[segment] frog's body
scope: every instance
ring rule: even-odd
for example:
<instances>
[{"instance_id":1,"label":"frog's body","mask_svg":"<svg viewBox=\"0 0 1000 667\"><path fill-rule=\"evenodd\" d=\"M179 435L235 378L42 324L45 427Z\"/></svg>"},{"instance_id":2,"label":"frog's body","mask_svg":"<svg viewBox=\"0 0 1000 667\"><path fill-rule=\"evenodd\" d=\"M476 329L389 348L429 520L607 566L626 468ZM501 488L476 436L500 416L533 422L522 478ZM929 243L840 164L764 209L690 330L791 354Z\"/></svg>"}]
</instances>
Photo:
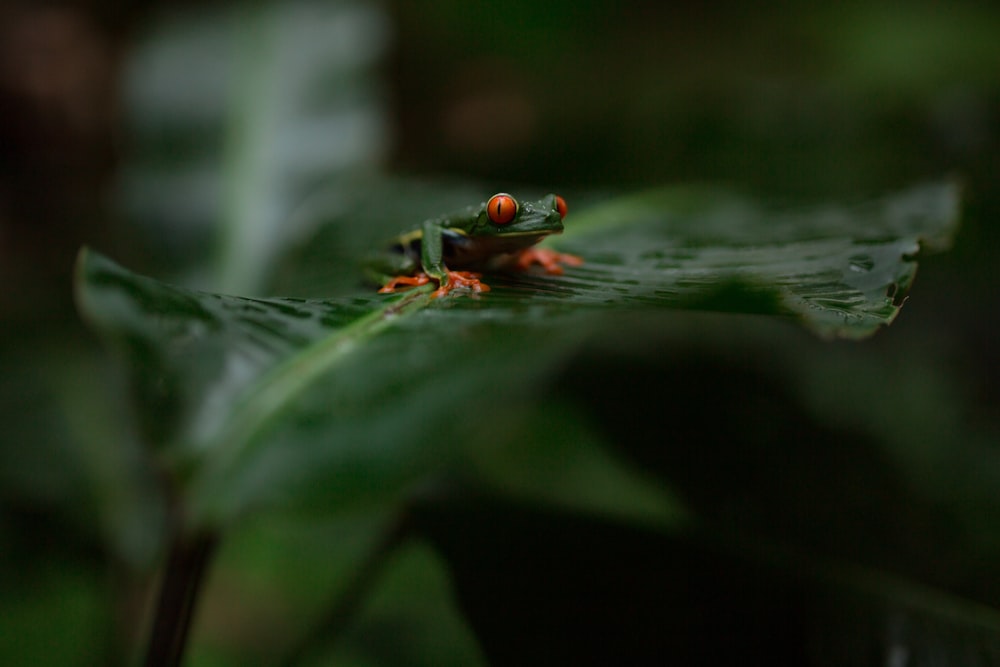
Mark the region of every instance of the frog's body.
<instances>
[{"instance_id":1,"label":"frog's body","mask_svg":"<svg viewBox=\"0 0 1000 667\"><path fill-rule=\"evenodd\" d=\"M524 268L536 263L552 274L563 273L560 264L577 265L583 262L577 257L546 250L532 250L533 246L550 234L561 233L563 228L562 220L566 213L566 204L560 197L550 194L538 201L520 204L509 195L501 192L480 205L450 216L425 220L419 229L400 236L390 247L389 252L371 264L372 271L384 284L380 292L392 292L401 286L421 285L433 280L439 284L435 296L445 295L454 287L467 287L476 292L488 291L489 287L480 281L481 274L472 271L494 270L507 267Z\"/></svg>"},{"instance_id":2,"label":"frog's body","mask_svg":"<svg viewBox=\"0 0 1000 667\"><path fill-rule=\"evenodd\" d=\"M527 249L542 240L547 234L528 234L472 237L461 231L453 228L444 228L441 233L442 251L442 258L446 266L458 269L481 269L502 268L512 254ZM421 229L400 237L391 248L392 252L403 257L402 263L398 266L402 273L414 272L420 269L423 244L423 233Z\"/></svg>"}]
</instances>

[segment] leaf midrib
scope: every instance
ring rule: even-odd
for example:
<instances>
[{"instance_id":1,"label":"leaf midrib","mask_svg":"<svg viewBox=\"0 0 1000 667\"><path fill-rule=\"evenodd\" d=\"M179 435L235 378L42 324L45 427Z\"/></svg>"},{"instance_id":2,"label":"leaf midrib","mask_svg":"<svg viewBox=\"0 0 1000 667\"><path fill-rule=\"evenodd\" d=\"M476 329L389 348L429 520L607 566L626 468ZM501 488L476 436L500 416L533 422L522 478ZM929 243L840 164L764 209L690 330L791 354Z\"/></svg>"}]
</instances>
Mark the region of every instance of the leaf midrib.
<instances>
[{"instance_id":1,"label":"leaf midrib","mask_svg":"<svg viewBox=\"0 0 1000 667\"><path fill-rule=\"evenodd\" d=\"M249 448L305 391L339 364L361 343L431 304L431 285L412 290L307 346L257 379L237 403L227 419L215 434L195 445L198 451L211 451L212 455L204 460L199 474L190 481L192 498L202 500L189 509L200 517L199 523L212 523L214 519L210 498L216 495L210 491L228 477L228 472Z\"/></svg>"}]
</instances>

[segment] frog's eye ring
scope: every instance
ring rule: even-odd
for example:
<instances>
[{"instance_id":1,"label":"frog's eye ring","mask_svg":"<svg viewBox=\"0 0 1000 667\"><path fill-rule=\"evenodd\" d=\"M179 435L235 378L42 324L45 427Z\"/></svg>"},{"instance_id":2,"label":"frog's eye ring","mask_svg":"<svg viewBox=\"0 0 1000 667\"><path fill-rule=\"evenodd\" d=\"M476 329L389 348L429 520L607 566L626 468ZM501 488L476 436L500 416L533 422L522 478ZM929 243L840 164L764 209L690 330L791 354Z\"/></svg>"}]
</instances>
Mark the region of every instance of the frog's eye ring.
<instances>
[{"instance_id":1,"label":"frog's eye ring","mask_svg":"<svg viewBox=\"0 0 1000 667\"><path fill-rule=\"evenodd\" d=\"M562 219L567 215L568 209L566 202L561 196L557 195L555 196L556 203L556 207L559 214Z\"/></svg>"},{"instance_id":2,"label":"frog's eye ring","mask_svg":"<svg viewBox=\"0 0 1000 667\"><path fill-rule=\"evenodd\" d=\"M498 193L491 197L487 204L487 214L491 222L498 225L505 225L511 222L516 216L518 209L518 203L513 197L505 193Z\"/></svg>"}]
</instances>

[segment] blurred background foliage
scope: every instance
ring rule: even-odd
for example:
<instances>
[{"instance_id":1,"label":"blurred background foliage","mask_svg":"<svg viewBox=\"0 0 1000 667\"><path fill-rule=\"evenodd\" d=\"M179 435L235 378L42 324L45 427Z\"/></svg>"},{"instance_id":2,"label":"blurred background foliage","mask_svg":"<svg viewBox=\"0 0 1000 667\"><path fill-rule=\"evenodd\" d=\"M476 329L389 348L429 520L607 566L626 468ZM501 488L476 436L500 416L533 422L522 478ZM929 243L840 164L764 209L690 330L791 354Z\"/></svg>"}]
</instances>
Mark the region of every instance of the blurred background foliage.
<instances>
[{"instance_id":1,"label":"blurred background foliage","mask_svg":"<svg viewBox=\"0 0 1000 667\"><path fill-rule=\"evenodd\" d=\"M660 580L635 542L659 545L699 582L698 562L725 567L695 539L677 550L642 532L650 515L666 523L690 511L742 541L785 544L830 560L876 567L992 607L1000 606L1000 450L997 443L1000 384L994 256L1000 195L1000 10L978 2L887 2L795 3L763 8L739 3L569 2L405 2L173 3L82 0L78 2L9 2L0 8L0 490L0 557L6 574L0 598L0 661L11 664L100 664L135 653L171 519L156 462L145 449L123 376L77 319L70 285L75 254L88 243L138 272L195 288L253 295L343 292L353 252L385 232L502 189L558 191L579 208L608 194L672 182L721 182L780 206L874 194L954 173L964 184L963 226L952 252L922 260L915 290L897 323L866 343L823 343L785 325L746 317L697 314L623 317L622 328L594 338L546 386L544 410L517 412L523 449L478 451L464 468L525 505L485 502L478 523L461 513L474 502L432 498L413 520L421 539L388 554L359 615L335 642L312 641L300 664L480 664L551 648L578 601L550 577L571 544L584 577L606 567L608 587L636 593L612 574L633 568L640 583ZM396 515L394 501L337 509L317 491L288 506L240 520L221 544L193 630L192 665L272 664L320 626L330 602L355 580ZM548 514L542 500L600 496L601 480L623 468L642 471L618 525ZM707 602L708 621L665 615L655 600L642 599L572 628L576 637L606 637L612 624L731 630ZM908 630L851 626L846 614L828 617L830 634L868 656ZM530 637L502 607L536 603L555 625L548 638ZM960 632L940 631L935 649L963 657L968 645ZM517 555L508 569L485 556L508 534ZM567 442L595 453L566 470ZM487 580L512 599L474 588ZM753 571L755 580L771 582L775 573ZM615 343L628 330L628 349Z\"/></svg>"}]
</instances>

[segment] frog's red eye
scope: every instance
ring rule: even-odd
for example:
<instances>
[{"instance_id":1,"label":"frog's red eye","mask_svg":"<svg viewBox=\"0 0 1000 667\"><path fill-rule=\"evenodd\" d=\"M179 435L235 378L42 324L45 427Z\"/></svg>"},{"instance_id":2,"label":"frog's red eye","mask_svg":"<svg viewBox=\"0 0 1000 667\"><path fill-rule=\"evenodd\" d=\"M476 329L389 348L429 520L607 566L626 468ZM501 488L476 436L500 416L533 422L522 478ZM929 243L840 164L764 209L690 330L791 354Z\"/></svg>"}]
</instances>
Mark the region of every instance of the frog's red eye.
<instances>
[{"instance_id":1,"label":"frog's red eye","mask_svg":"<svg viewBox=\"0 0 1000 667\"><path fill-rule=\"evenodd\" d=\"M487 204L487 213L490 220L494 223L500 225L504 225L510 223L516 215L518 210L518 205L515 199L511 196L505 193L499 193L490 198Z\"/></svg>"},{"instance_id":2,"label":"frog's red eye","mask_svg":"<svg viewBox=\"0 0 1000 667\"><path fill-rule=\"evenodd\" d=\"M566 202L560 195L556 195L555 199L558 212L561 218L563 218L567 215L568 209Z\"/></svg>"}]
</instances>

